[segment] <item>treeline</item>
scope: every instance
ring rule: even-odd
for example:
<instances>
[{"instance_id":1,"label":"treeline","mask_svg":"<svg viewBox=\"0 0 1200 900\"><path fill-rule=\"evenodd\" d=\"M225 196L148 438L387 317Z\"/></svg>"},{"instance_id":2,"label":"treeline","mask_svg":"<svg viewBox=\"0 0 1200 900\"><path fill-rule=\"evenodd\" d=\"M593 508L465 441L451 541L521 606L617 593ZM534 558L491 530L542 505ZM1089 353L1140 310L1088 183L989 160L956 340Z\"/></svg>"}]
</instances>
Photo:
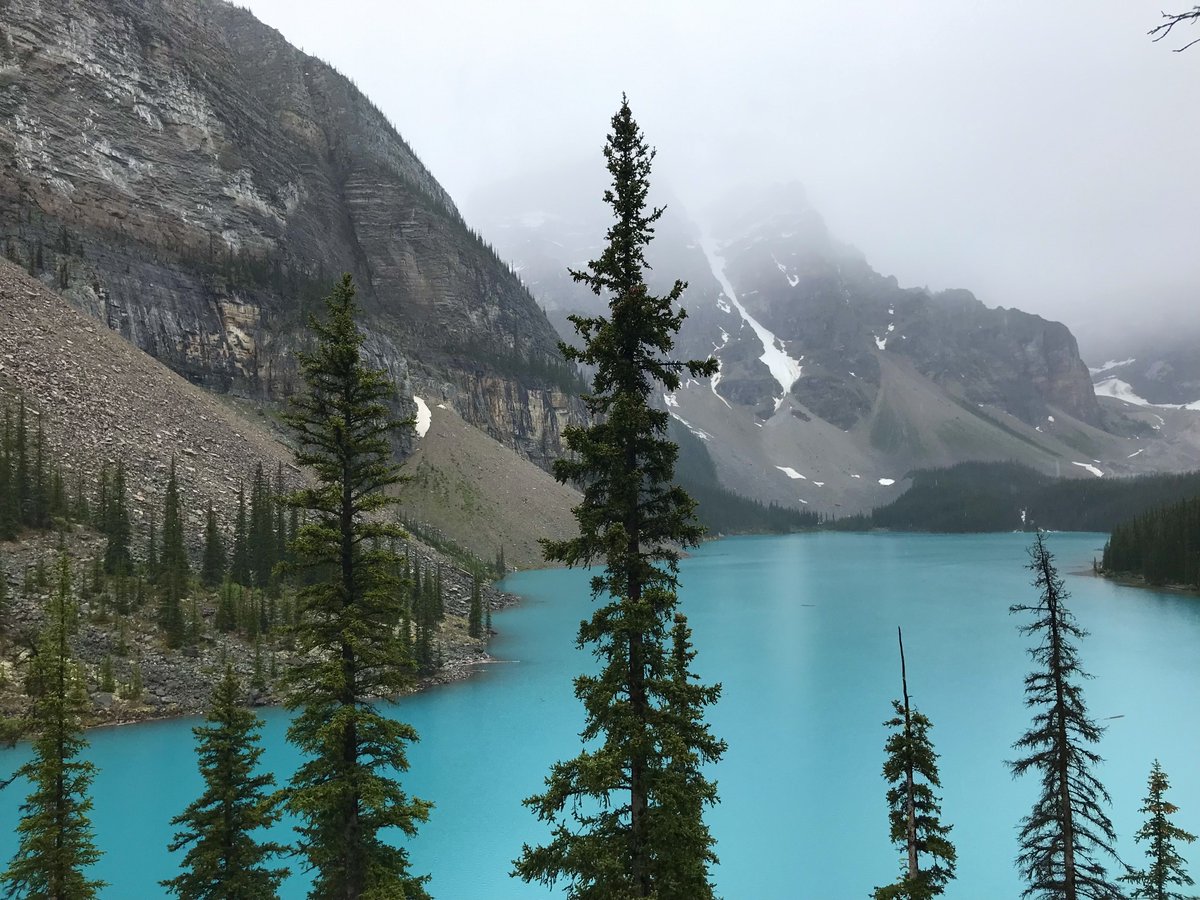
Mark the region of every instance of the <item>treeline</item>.
<instances>
[{"instance_id":1,"label":"treeline","mask_svg":"<svg viewBox=\"0 0 1200 900\"><path fill-rule=\"evenodd\" d=\"M1153 585L1177 585L1200 589L1200 499L1193 498L1149 511L1113 528L1111 536L1104 549L1102 567L1106 574L1140 576Z\"/></svg>"},{"instance_id":2,"label":"treeline","mask_svg":"<svg viewBox=\"0 0 1200 900\"><path fill-rule=\"evenodd\" d=\"M124 461L102 464L93 481L78 472L67 489L61 462L48 446L40 416L30 414L21 396L14 406L4 407L0 428L0 541L14 540L23 530L60 531L83 525L105 538L103 552L95 556L79 583L80 596L97 622L110 624L124 635L128 617L144 615L158 627L168 648L195 647L208 631L241 637L256 647L255 689L265 686L265 671L258 671L263 641L292 650L291 630L298 620L297 592L323 573L298 569L293 548L303 520L290 498L281 463L271 477L260 462L238 488L232 535L225 535L212 502L207 505L202 534L189 530L189 514L172 461L161 504L148 509L144 522L135 526ZM433 674L444 662L438 634L446 615L441 567L413 557L407 539L387 537L388 548L400 561L393 572L401 601L396 623L419 675ZM482 581L504 573L503 550L494 563L484 563L442 537L440 545L474 576L467 632L476 639L490 632L492 611L482 601ZM52 583L45 560L25 571L25 596L48 592ZM417 523L404 521L407 533L437 545L437 536ZM211 630L201 611L202 600L212 605ZM101 669L111 673L112 659L105 659ZM103 677L104 688L110 690L111 677Z\"/></svg>"},{"instance_id":3,"label":"treeline","mask_svg":"<svg viewBox=\"0 0 1200 900\"><path fill-rule=\"evenodd\" d=\"M819 513L800 510L772 503L768 505L737 494L721 486L713 461L703 441L673 418L669 425L669 437L679 448L674 481L697 502L696 516L710 535L737 533L786 533L817 528L823 524L825 518Z\"/></svg>"},{"instance_id":4,"label":"treeline","mask_svg":"<svg viewBox=\"0 0 1200 900\"><path fill-rule=\"evenodd\" d=\"M892 503L874 509L870 515L843 518L831 526L843 530L882 528L905 531L976 532L1044 529L1070 531L1111 531L1123 521L1180 498L1200 496L1200 471L1178 475L1147 475L1128 478L1054 478L1017 463L968 462L941 469L920 470L911 474L912 486Z\"/></svg>"},{"instance_id":5,"label":"treeline","mask_svg":"<svg viewBox=\"0 0 1200 900\"><path fill-rule=\"evenodd\" d=\"M0 540L13 540L23 528L48 529L57 521L87 514L82 482L78 482L73 504L68 498L61 467L49 452L40 416L31 438L29 418L23 397L19 397L15 413L11 406L5 406L0 441Z\"/></svg>"}]
</instances>

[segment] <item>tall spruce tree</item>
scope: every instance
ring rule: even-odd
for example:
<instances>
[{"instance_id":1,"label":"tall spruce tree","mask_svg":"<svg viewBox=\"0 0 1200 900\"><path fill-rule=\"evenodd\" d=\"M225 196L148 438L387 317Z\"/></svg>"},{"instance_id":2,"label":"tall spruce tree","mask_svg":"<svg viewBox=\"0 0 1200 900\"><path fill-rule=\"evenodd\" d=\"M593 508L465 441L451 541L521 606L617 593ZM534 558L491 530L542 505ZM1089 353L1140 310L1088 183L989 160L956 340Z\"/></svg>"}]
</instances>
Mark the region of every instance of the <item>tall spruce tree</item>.
<instances>
[{"instance_id":1,"label":"tall spruce tree","mask_svg":"<svg viewBox=\"0 0 1200 900\"><path fill-rule=\"evenodd\" d=\"M399 618L398 561L388 538L403 536L399 528L384 522L377 514L395 502L384 490L402 480L389 439L400 426L386 406L394 391L385 374L363 363L352 280L347 274L326 300L327 318L310 322L316 337L315 350L299 355L306 387L294 400L287 419L297 439L296 461L312 471L316 484L295 494L293 501L308 514L295 545L297 564L320 577L300 590L300 619L295 630L298 651L317 661L290 671L288 706L297 712L287 737L306 756L287 793L287 806L299 819L300 851L316 874L311 897L350 900L361 897L424 900L427 877L411 875L407 851L384 840L384 831L395 827L410 837L427 817L432 804L406 795L394 773L407 770L406 745L418 738L413 727L385 716L374 702L396 694L410 683L411 669L395 626Z\"/></svg>"},{"instance_id":2,"label":"tall spruce tree","mask_svg":"<svg viewBox=\"0 0 1200 900\"><path fill-rule=\"evenodd\" d=\"M603 151L612 182L604 197L615 215L601 256L571 276L609 300L609 316L571 317L584 347L561 346L566 358L594 367L592 391L585 399L595 424L564 430L573 457L555 462L555 478L580 485L584 497L574 511L581 532L577 538L544 544L546 559L576 566L604 560L604 573L592 579L592 594L601 602L591 619L580 626L579 644L591 646L601 671L576 678L575 692L585 708L584 749L576 759L554 764L543 793L525 801L552 829L552 840L538 849L527 846L515 864L515 875L548 884L566 880L568 896L578 898L655 897L662 900L702 900L713 895L707 876L713 841L707 830L680 844L678 818L693 819L696 808L715 801L715 790L698 772L682 783L669 769L673 760L694 752L704 757L711 746L699 740L695 724L716 692L690 694L691 711L671 707L679 693L671 665L669 635L677 602L678 546L692 546L703 533L693 518L694 502L672 481L678 447L666 438L668 415L651 404L653 396L678 389L683 370L698 378L716 372L715 361L675 361L668 357L685 314L679 303L685 285L677 281L666 296L652 296L645 283L645 251L663 210L645 208L653 151L648 148L624 98Z\"/></svg>"},{"instance_id":3,"label":"tall spruce tree","mask_svg":"<svg viewBox=\"0 0 1200 900\"><path fill-rule=\"evenodd\" d=\"M262 464L258 463L255 469L250 498L250 522L248 538L248 551L251 574L256 587L265 588L269 584L276 559L276 542L273 528L274 524L273 499L270 484L265 474Z\"/></svg>"},{"instance_id":4,"label":"tall spruce tree","mask_svg":"<svg viewBox=\"0 0 1200 900\"><path fill-rule=\"evenodd\" d=\"M19 532L21 523L19 491L15 469L15 439L11 411L6 405L4 410L3 431L0 441L0 540L13 540Z\"/></svg>"},{"instance_id":5,"label":"tall spruce tree","mask_svg":"<svg viewBox=\"0 0 1200 900\"><path fill-rule=\"evenodd\" d=\"M940 802L933 790L940 787L936 753L928 736L932 724L927 717L912 707L908 690L902 632L898 628L901 668L902 700L892 701L896 716L886 722L885 726L894 730L885 743L886 760L883 767L883 776L890 786L887 793L891 841L904 850L901 874L895 883L874 889L873 900L927 900L941 895L955 873L956 851L948 836L952 826L941 824ZM922 856L929 857L933 863L922 867Z\"/></svg>"},{"instance_id":6,"label":"tall spruce tree","mask_svg":"<svg viewBox=\"0 0 1200 900\"><path fill-rule=\"evenodd\" d=\"M160 883L181 900L273 900L288 869L269 866L272 859L289 851L278 843L260 841L254 833L279 821L280 813L272 774L255 772L263 752L256 734L263 725L256 715L240 703L241 685L230 666L215 687L205 724L194 728L199 768L205 784L204 793L170 823L181 828L167 847L172 853L188 847L178 876Z\"/></svg>"},{"instance_id":7,"label":"tall spruce tree","mask_svg":"<svg viewBox=\"0 0 1200 900\"><path fill-rule=\"evenodd\" d=\"M1147 868L1140 870L1131 870L1119 879L1134 886L1129 900L1194 900L1193 895L1184 895L1173 890L1173 886L1184 887L1194 885L1194 880L1185 872L1186 860L1180 856L1176 846L1179 842L1190 843L1196 841L1196 836L1174 825L1171 818L1179 809L1165 798L1169 785L1168 779L1159 762L1155 760L1148 780L1147 795L1140 810L1148 817L1136 836L1136 841L1147 843Z\"/></svg>"},{"instance_id":8,"label":"tall spruce tree","mask_svg":"<svg viewBox=\"0 0 1200 900\"><path fill-rule=\"evenodd\" d=\"M17 503L21 524L28 526L32 526L33 502L33 479L30 468L28 437L27 413L23 394L19 395L17 419L14 434L14 476L17 495Z\"/></svg>"},{"instance_id":9,"label":"tall spruce tree","mask_svg":"<svg viewBox=\"0 0 1200 900\"><path fill-rule=\"evenodd\" d=\"M245 587L251 587L249 542L246 503L244 486L239 483L237 498L238 505L234 531L230 565L230 577L236 583Z\"/></svg>"},{"instance_id":10,"label":"tall spruce tree","mask_svg":"<svg viewBox=\"0 0 1200 900\"><path fill-rule=\"evenodd\" d=\"M214 508L210 502L207 509L201 575L201 581L208 589L213 589L220 585L224 577L226 564L224 544L218 524Z\"/></svg>"},{"instance_id":11,"label":"tall spruce tree","mask_svg":"<svg viewBox=\"0 0 1200 900\"><path fill-rule=\"evenodd\" d=\"M166 635L169 645L178 646L183 642L185 635L182 601L187 589L190 570L185 544L183 520L175 462L172 458L169 476L164 498L159 587L160 594L159 623Z\"/></svg>"},{"instance_id":12,"label":"tall spruce tree","mask_svg":"<svg viewBox=\"0 0 1200 900\"><path fill-rule=\"evenodd\" d=\"M17 776L27 779L33 788L21 808L22 816L17 827L18 849L7 869L0 876L9 897L35 897L50 900L86 900L95 896L104 883L88 877L86 870L101 857L94 843L88 814L93 806L88 792L96 767L81 757L88 745L83 732L83 718L89 707L84 676L71 655L70 642L78 627L78 614L72 601L70 565L65 555L60 560L58 589L52 596L28 675L27 688L30 704L24 731L35 735L32 757L17 770Z\"/></svg>"},{"instance_id":13,"label":"tall spruce tree","mask_svg":"<svg viewBox=\"0 0 1200 900\"><path fill-rule=\"evenodd\" d=\"M132 570L132 559L130 545L132 529L127 504L124 461L118 461L111 484L106 486L104 529L107 539L104 561L105 572L123 577Z\"/></svg>"},{"instance_id":14,"label":"tall spruce tree","mask_svg":"<svg viewBox=\"0 0 1200 900\"><path fill-rule=\"evenodd\" d=\"M1034 646L1028 651L1036 667L1025 679L1025 705L1034 711L1032 726L1013 746L1025 755L1009 763L1015 777L1034 770L1040 777L1040 793L1030 813L1021 822L1017 863L1027 885L1021 896L1049 900L1116 900L1124 895L1109 878L1101 856L1116 858L1114 829L1103 807L1111 802L1108 793L1091 770L1102 758L1088 746L1096 744L1104 731L1088 716L1080 682L1088 676L1080 665L1075 641L1087 636L1065 604L1069 596L1040 530L1030 550L1029 568L1034 572L1034 585L1040 593L1037 605L1014 604L1011 613L1032 613L1033 620L1019 627L1022 634L1034 637Z\"/></svg>"}]
</instances>

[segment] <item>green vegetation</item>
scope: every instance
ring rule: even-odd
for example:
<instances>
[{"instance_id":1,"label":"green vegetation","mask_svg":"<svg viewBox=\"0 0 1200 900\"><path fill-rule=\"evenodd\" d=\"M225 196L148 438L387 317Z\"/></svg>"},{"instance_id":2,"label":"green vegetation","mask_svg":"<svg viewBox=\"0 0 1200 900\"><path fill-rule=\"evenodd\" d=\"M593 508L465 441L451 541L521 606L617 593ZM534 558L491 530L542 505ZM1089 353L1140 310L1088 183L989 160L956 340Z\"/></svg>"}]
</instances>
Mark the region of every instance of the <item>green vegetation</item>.
<instances>
[{"instance_id":1,"label":"green vegetation","mask_svg":"<svg viewBox=\"0 0 1200 900\"><path fill-rule=\"evenodd\" d=\"M1113 528L1103 553L1102 568L1106 574L1141 576L1150 584L1161 585L1169 584L1200 588L1200 496L1146 512Z\"/></svg>"},{"instance_id":2,"label":"green vegetation","mask_svg":"<svg viewBox=\"0 0 1200 900\"><path fill-rule=\"evenodd\" d=\"M1148 780L1147 795L1140 810L1149 817L1136 836L1137 842L1147 842L1147 857L1149 865L1143 870L1131 870L1120 879L1135 886L1129 900L1194 900L1190 897L1171 890L1172 886L1187 887L1195 883L1185 870L1186 860L1181 857L1176 848L1177 842L1192 843L1197 837L1173 824L1171 818L1179 809L1164 798L1170 783L1159 762L1155 760Z\"/></svg>"},{"instance_id":3,"label":"green vegetation","mask_svg":"<svg viewBox=\"0 0 1200 900\"><path fill-rule=\"evenodd\" d=\"M587 712L581 755L553 766L544 792L525 801L552 830L550 842L538 848L525 846L513 874L552 886L562 879L571 898L655 897L659 900L702 900L714 896L708 873L715 860L712 837L703 820L703 808L716 802L716 789L699 768L720 758L725 748L704 725L703 708L717 700L719 688L692 684L686 625L675 618L679 546L695 545L703 533L692 517L696 503L672 481L678 447L667 438L668 415L650 404L659 390L676 391L683 370L697 377L716 372L714 360L678 362L667 358L685 314L678 302L685 285L678 281L666 296L651 296L646 286L644 252L662 209L645 210L652 155L624 99L603 150L613 183L604 198L615 214L603 253L573 278L610 299L608 317L571 316L584 347L561 346L566 358L595 368L591 394L584 397L595 424L567 428L564 434L573 456L555 462L554 477L580 485L584 497L574 511L581 533L574 539L544 543L546 558L573 566L604 560L603 574L592 578L592 593L601 605L580 627L578 643L592 648L601 671L576 678L575 692Z\"/></svg>"},{"instance_id":4,"label":"green vegetation","mask_svg":"<svg viewBox=\"0 0 1200 900\"><path fill-rule=\"evenodd\" d=\"M932 791L940 786L936 754L928 735L932 725L929 719L911 706L908 690L902 635L898 629L902 682L902 700L892 701L896 716L883 724L893 730L885 745L887 757L883 767L883 776L890 786L887 793L891 841L904 850L901 874L896 882L874 889L873 900L928 900L943 894L946 884L955 877L956 849L947 837L952 827L941 823L940 800ZM922 856L932 857L933 864L923 868L921 861Z\"/></svg>"},{"instance_id":5,"label":"green vegetation","mask_svg":"<svg viewBox=\"0 0 1200 900\"><path fill-rule=\"evenodd\" d=\"M73 601L69 562L65 555L60 559L58 590L53 594L28 674L27 687L31 702L21 732L34 735L32 756L15 774L30 781L33 789L21 806L22 815L17 828L19 843L16 855L0 877L10 896L83 899L95 897L103 882L87 878L86 869L99 859L88 815L92 807L89 790L96 768L81 757L88 745L82 730L88 707L85 678L71 655L70 642L78 626L78 614Z\"/></svg>"},{"instance_id":6,"label":"green vegetation","mask_svg":"<svg viewBox=\"0 0 1200 900\"><path fill-rule=\"evenodd\" d=\"M1016 463L967 462L943 469L921 470L909 474L913 485L892 503L875 509L869 516L848 517L831 525L844 531L872 528L956 533L963 532L1006 531L1037 528L1074 531L1110 531L1125 519L1182 497L1200 497L1200 472L1177 475L1148 475L1129 478L1053 478Z\"/></svg>"},{"instance_id":7,"label":"green vegetation","mask_svg":"<svg viewBox=\"0 0 1200 900\"><path fill-rule=\"evenodd\" d=\"M383 839L392 827L411 837L428 816L431 804L405 795L394 773L407 771L406 745L418 738L413 727L383 715L375 702L399 693L410 684L412 668L399 633L402 616L396 575L401 562L388 543L402 536L400 527L380 521L377 514L393 503L384 490L402 479L392 457L389 436L402 425L387 413L393 388L383 372L366 367L361 357L362 333L355 324L354 286L347 274L326 300L326 321L312 320L317 347L299 357L306 388L295 398L287 419L297 440L296 462L312 470L316 484L293 494L293 503L309 515L295 541L296 566L312 578L300 591L300 610L295 630L298 650L314 660L287 673L288 708L297 713L286 734L306 758L287 789L287 808L299 818L299 850L316 874L311 898L401 897L422 900L427 877L411 875L407 852Z\"/></svg>"},{"instance_id":8,"label":"green vegetation","mask_svg":"<svg viewBox=\"0 0 1200 900\"><path fill-rule=\"evenodd\" d=\"M1021 822L1017 863L1027 885L1022 897L1104 900L1120 900L1122 892L1110 881L1099 855L1116 858L1113 825L1102 807L1111 802L1108 793L1091 770L1102 760L1089 746L1097 743L1104 731L1088 715L1079 682L1088 677L1080 665L1074 641L1087 635L1064 604L1068 596L1040 531L1030 551L1030 564L1040 596L1037 605L1013 604L1011 613L1033 613L1033 621L1020 626L1021 633L1032 638L1031 656L1036 668L1025 678L1025 703L1034 713L1032 726L1013 746L1024 755L1009 764L1015 777L1031 771L1040 776L1041 791L1031 811Z\"/></svg>"},{"instance_id":9,"label":"green vegetation","mask_svg":"<svg viewBox=\"0 0 1200 900\"><path fill-rule=\"evenodd\" d=\"M203 725L192 728L196 738L199 768L206 787L202 795L170 823L180 828L168 846L172 853L187 847L180 875L161 884L182 900L217 900L221 898L244 900L274 900L278 887L288 872L286 868L269 868L270 859L287 852L287 848L277 843L257 841L253 832L273 825L279 818L278 802L272 790L275 781L270 774L254 774L263 751L256 733L262 726L257 716L240 705L240 684L229 667L212 694L212 706Z\"/></svg>"}]
</instances>

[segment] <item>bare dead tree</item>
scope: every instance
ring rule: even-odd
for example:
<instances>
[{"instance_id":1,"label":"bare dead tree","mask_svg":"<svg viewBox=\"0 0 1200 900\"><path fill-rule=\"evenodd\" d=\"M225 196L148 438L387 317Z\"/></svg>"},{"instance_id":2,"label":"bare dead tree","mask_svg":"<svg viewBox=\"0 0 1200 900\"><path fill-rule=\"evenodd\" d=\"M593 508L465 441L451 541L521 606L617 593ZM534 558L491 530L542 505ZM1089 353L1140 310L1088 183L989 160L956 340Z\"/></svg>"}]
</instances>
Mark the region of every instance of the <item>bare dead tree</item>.
<instances>
[{"instance_id":1,"label":"bare dead tree","mask_svg":"<svg viewBox=\"0 0 1200 900\"><path fill-rule=\"evenodd\" d=\"M1154 42L1158 42L1168 37L1175 26L1187 23L1194 24L1200 21L1200 5L1194 5L1192 9L1184 12L1173 13L1161 12L1164 21L1148 32ZM1174 52L1181 52L1200 42L1200 37L1197 37L1180 47L1175 48Z\"/></svg>"}]
</instances>

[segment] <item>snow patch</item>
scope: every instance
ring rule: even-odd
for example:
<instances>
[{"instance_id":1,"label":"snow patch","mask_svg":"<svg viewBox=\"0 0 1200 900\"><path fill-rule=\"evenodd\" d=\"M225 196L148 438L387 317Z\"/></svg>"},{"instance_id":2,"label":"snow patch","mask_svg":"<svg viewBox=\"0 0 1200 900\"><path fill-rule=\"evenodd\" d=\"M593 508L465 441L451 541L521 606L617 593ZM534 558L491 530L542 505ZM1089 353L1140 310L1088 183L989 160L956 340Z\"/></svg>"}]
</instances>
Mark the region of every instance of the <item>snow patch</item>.
<instances>
[{"instance_id":1,"label":"snow patch","mask_svg":"<svg viewBox=\"0 0 1200 900\"><path fill-rule=\"evenodd\" d=\"M424 437L428 431L432 420L432 413L425 401L421 398L414 395L413 399L417 406L417 412L415 426L415 430L418 437Z\"/></svg>"},{"instance_id":2,"label":"snow patch","mask_svg":"<svg viewBox=\"0 0 1200 900\"><path fill-rule=\"evenodd\" d=\"M713 356L717 363L717 371L712 377L710 381L710 387L714 396L727 406L727 408L732 409L731 404L722 396L718 393L717 388L723 376L721 365L720 357Z\"/></svg>"},{"instance_id":3,"label":"snow patch","mask_svg":"<svg viewBox=\"0 0 1200 900\"><path fill-rule=\"evenodd\" d=\"M802 498L797 498L799 502L803 504L808 505L808 501Z\"/></svg>"},{"instance_id":4,"label":"snow patch","mask_svg":"<svg viewBox=\"0 0 1200 900\"><path fill-rule=\"evenodd\" d=\"M815 486L822 487L824 486L825 482L815 481L813 483Z\"/></svg>"},{"instance_id":5,"label":"snow patch","mask_svg":"<svg viewBox=\"0 0 1200 900\"><path fill-rule=\"evenodd\" d=\"M1127 458L1132 458L1144 452L1145 448L1142 448L1129 455Z\"/></svg>"},{"instance_id":6,"label":"snow patch","mask_svg":"<svg viewBox=\"0 0 1200 900\"><path fill-rule=\"evenodd\" d=\"M767 367L786 395L802 374L803 367L798 361L788 356L780 341L742 306L726 274L724 258L718 253L716 243L706 236L701 245L714 275L723 289L724 295L738 310L743 320L753 329L763 346L763 352L759 358Z\"/></svg>"},{"instance_id":7,"label":"snow patch","mask_svg":"<svg viewBox=\"0 0 1200 900\"><path fill-rule=\"evenodd\" d=\"M850 477L857 479L860 479L861 477L860 475L852 473Z\"/></svg>"},{"instance_id":8,"label":"snow patch","mask_svg":"<svg viewBox=\"0 0 1200 900\"><path fill-rule=\"evenodd\" d=\"M1105 396L1114 398L1133 405L1166 409L1200 410L1200 400L1185 404L1167 404L1153 403L1138 395L1128 383L1115 377L1109 377L1093 385L1096 396Z\"/></svg>"},{"instance_id":9,"label":"snow patch","mask_svg":"<svg viewBox=\"0 0 1200 900\"><path fill-rule=\"evenodd\" d=\"M1047 421L1050 423L1054 423L1055 422L1055 418L1051 415L1047 417Z\"/></svg>"},{"instance_id":10,"label":"snow patch","mask_svg":"<svg viewBox=\"0 0 1200 900\"><path fill-rule=\"evenodd\" d=\"M1072 462L1072 465L1079 466L1097 477L1103 477L1104 473L1098 468L1092 464L1079 462Z\"/></svg>"},{"instance_id":11,"label":"snow patch","mask_svg":"<svg viewBox=\"0 0 1200 900\"><path fill-rule=\"evenodd\" d=\"M883 486L890 486L895 484L895 479L887 478L879 478L878 483Z\"/></svg>"},{"instance_id":12,"label":"snow patch","mask_svg":"<svg viewBox=\"0 0 1200 900\"><path fill-rule=\"evenodd\" d=\"M664 401L668 407L678 408L679 405L675 393L664 393L663 395Z\"/></svg>"},{"instance_id":13,"label":"snow patch","mask_svg":"<svg viewBox=\"0 0 1200 900\"><path fill-rule=\"evenodd\" d=\"M881 351L886 349L887 338L881 338L877 336L874 336L875 343L877 347Z\"/></svg>"},{"instance_id":14,"label":"snow patch","mask_svg":"<svg viewBox=\"0 0 1200 900\"><path fill-rule=\"evenodd\" d=\"M1126 382L1115 377L1110 377L1094 385L1095 395L1111 397L1133 405L1144 406L1152 406L1153 404L1136 394L1131 385Z\"/></svg>"},{"instance_id":15,"label":"snow patch","mask_svg":"<svg viewBox=\"0 0 1200 900\"><path fill-rule=\"evenodd\" d=\"M791 467L781 466L776 466L776 468L792 479L800 479L807 480L805 476L801 474Z\"/></svg>"},{"instance_id":16,"label":"snow patch","mask_svg":"<svg viewBox=\"0 0 1200 900\"><path fill-rule=\"evenodd\" d=\"M705 441L710 441L713 437L706 432L693 426L680 416L672 412L670 415L686 427L691 433Z\"/></svg>"},{"instance_id":17,"label":"snow patch","mask_svg":"<svg viewBox=\"0 0 1200 900\"><path fill-rule=\"evenodd\" d=\"M1134 357L1123 360L1111 360L1096 368L1089 367L1090 374L1094 376L1111 369L1125 366L1131 364L1136 361Z\"/></svg>"}]
</instances>

